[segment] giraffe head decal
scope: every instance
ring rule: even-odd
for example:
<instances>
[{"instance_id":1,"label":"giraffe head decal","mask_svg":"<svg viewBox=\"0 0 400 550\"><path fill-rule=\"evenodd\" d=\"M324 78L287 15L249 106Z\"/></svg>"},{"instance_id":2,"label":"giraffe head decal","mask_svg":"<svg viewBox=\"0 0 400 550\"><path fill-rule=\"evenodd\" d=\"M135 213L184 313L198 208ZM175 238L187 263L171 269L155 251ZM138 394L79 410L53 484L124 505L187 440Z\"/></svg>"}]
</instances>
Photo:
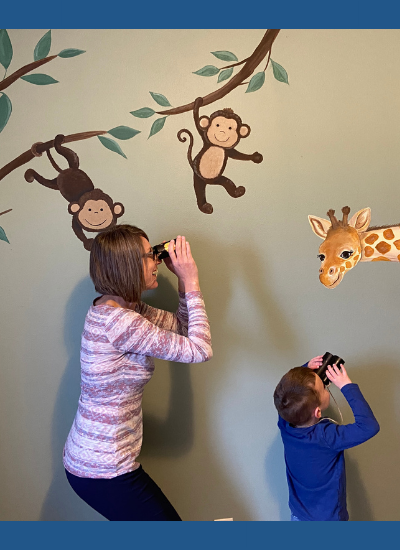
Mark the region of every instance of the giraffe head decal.
<instances>
[{"instance_id":1,"label":"giraffe head decal","mask_svg":"<svg viewBox=\"0 0 400 550\"><path fill-rule=\"evenodd\" d=\"M343 218L340 222L335 216L335 211L331 209L327 214L329 217L330 221L314 216L308 216L312 228L315 234L324 240L320 247L318 256L321 261L321 265L319 271L319 278L322 284L328 288L332 289L338 286L343 278L346 272L353 268L360 260L362 252L361 234L366 231L370 223L371 217L371 212L370 208L366 208L359 211L349 220L347 219L351 209L347 206L342 208Z\"/></svg>"}]
</instances>

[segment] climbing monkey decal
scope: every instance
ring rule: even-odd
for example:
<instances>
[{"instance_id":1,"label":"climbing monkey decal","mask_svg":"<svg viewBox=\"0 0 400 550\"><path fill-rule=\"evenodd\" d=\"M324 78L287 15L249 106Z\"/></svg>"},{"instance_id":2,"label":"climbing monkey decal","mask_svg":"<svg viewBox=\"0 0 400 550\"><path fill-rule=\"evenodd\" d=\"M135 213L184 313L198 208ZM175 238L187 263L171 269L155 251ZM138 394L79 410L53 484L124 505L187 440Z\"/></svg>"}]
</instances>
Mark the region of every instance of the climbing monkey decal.
<instances>
[{"instance_id":1,"label":"climbing monkey decal","mask_svg":"<svg viewBox=\"0 0 400 550\"><path fill-rule=\"evenodd\" d=\"M54 138L54 149L67 160L69 167L63 171L55 162L49 150L45 150L52 165L59 173L57 177L51 180L43 177L31 168L25 172L25 179L29 182L37 181L44 186L54 190L60 191L61 195L69 202L68 210L72 217L72 228L75 234L82 242L86 250L90 250L94 239L88 239L83 231L94 232L101 232L117 224L117 219L124 214L124 206L118 202L114 203L111 197L99 189L95 188L91 180L84 171L79 169L79 159L77 154L70 149L63 146L64 136L60 134ZM31 148L34 156L42 156L36 152L37 142Z\"/></svg>"},{"instance_id":2,"label":"climbing monkey decal","mask_svg":"<svg viewBox=\"0 0 400 550\"><path fill-rule=\"evenodd\" d=\"M229 179L223 175L228 158L239 160L250 160L256 163L262 163L263 157L260 153L246 154L237 151L235 147L239 144L240 140L249 136L251 128L247 124L243 124L240 117L229 108L216 111L209 116L199 116L199 109L204 100L200 97L195 100L193 112L196 127L203 141L203 147L193 161L192 156L192 151L194 140L192 133L186 129L181 129L177 135L180 142L186 142L187 138L182 134L186 133L190 139L187 156L194 175L194 187L196 195L198 208L204 213L209 214L213 213L213 207L206 199L206 184L219 185L225 188L230 196L236 198L241 197L246 191L245 187L236 185Z\"/></svg>"}]
</instances>

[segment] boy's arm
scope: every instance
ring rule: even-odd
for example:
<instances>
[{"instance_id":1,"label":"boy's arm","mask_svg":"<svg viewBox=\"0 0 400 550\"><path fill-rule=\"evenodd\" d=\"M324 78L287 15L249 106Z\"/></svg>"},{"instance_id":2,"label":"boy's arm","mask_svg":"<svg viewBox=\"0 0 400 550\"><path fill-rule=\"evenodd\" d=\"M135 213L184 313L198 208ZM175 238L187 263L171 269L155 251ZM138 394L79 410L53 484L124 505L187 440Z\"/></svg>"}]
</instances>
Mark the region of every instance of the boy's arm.
<instances>
[{"instance_id":1,"label":"boy's arm","mask_svg":"<svg viewBox=\"0 0 400 550\"><path fill-rule=\"evenodd\" d=\"M380 428L378 423L370 407L361 392L357 384L351 382L343 365L340 370L336 367L328 367L327 375L330 380L341 389L352 410L354 416L355 422L344 426L340 426L331 423L324 425L324 437L328 446L338 451L353 447L366 441L378 433Z\"/></svg>"}]
</instances>

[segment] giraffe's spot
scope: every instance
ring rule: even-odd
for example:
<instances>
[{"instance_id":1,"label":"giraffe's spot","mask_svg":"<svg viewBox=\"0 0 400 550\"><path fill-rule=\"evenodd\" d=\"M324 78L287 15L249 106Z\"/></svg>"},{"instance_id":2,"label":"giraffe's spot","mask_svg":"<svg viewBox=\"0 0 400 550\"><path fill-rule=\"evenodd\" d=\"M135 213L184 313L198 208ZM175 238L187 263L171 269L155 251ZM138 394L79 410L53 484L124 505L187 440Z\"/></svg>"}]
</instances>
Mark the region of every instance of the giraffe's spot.
<instances>
[{"instance_id":1,"label":"giraffe's spot","mask_svg":"<svg viewBox=\"0 0 400 550\"><path fill-rule=\"evenodd\" d=\"M385 257L382 256L375 258L371 260L372 262L379 261L389 261L390 263L390 259L389 259Z\"/></svg>"},{"instance_id":2,"label":"giraffe's spot","mask_svg":"<svg viewBox=\"0 0 400 550\"><path fill-rule=\"evenodd\" d=\"M359 260L360 256L361 255L358 255L354 257L354 261L355 263Z\"/></svg>"},{"instance_id":3,"label":"giraffe's spot","mask_svg":"<svg viewBox=\"0 0 400 550\"><path fill-rule=\"evenodd\" d=\"M391 247L391 245L390 244L385 242L386 241L381 241L375 247L378 252L382 254L385 254L390 251Z\"/></svg>"},{"instance_id":4,"label":"giraffe's spot","mask_svg":"<svg viewBox=\"0 0 400 550\"><path fill-rule=\"evenodd\" d=\"M340 266L340 271L343 272L345 271L345 267L343 266L344 265Z\"/></svg>"},{"instance_id":5,"label":"giraffe's spot","mask_svg":"<svg viewBox=\"0 0 400 550\"><path fill-rule=\"evenodd\" d=\"M394 234L392 230L392 229L388 228L390 229L386 229L383 233L383 237L388 240L390 240L394 238Z\"/></svg>"},{"instance_id":6,"label":"giraffe's spot","mask_svg":"<svg viewBox=\"0 0 400 550\"><path fill-rule=\"evenodd\" d=\"M397 240L392 243L394 244L396 248L400 250L400 240Z\"/></svg>"},{"instance_id":7,"label":"giraffe's spot","mask_svg":"<svg viewBox=\"0 0 400 550\"><path fill-rule=\"evenodd\" d=\"M352 268L353 267L351 262L347 261L346 264L345 264L348 269Z\"/></svg>"},{"instance_id":8,"label":"giraffe's spot","mask_svg":"<svg viewBox=\"0 0 400 550\"><path fill-rule=\"evenodd\" d=\"M366 247L365 248L364 253L366 257L369 257L373 255L374 253L374 251L372 247L368 246Z\"/></svg>"},{"instance_id":9,"label":"giraffe's spot","mask_svg":"<svg viewBox=\"0 0 400 550\"><path fill-rule=\"evenodd\" d=\"M372 244L380 237L376 234L374 233L365 238L365 242L368 244Z\"/></svg>"}]
</instances>

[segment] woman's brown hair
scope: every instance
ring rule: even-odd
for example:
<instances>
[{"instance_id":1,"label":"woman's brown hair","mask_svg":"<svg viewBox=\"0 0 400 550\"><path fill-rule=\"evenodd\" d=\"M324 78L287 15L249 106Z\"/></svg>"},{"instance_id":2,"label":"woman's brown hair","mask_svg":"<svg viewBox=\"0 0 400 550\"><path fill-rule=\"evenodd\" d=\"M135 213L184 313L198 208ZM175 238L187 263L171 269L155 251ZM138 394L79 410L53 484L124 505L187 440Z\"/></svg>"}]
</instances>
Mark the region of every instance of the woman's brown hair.
<instances>
[{"instance_id":1,"label":"woman's brown hair","mask_svg":"<svg viewBox=\"0 0 400 550\"><path fill-rule=\"evenodd\" d=\"M274 404L280 416L289 423L295 426L302 426L311 420L314 410L321 405L320 397L315 387L316 379L316 374L310 369L306 367L295 367L283 376L276 388L274 394Z\"/></svg>"},{"instance_id":2,"label":"woman's brown hair","mask_svg":"<svg viewBox=\"0 0 400 550\"><path fill-rule=\"evenodd\" d=\"M138 302L145 287L145 282L143 268L143 260L144 252L141 236L148 240L147 234L138 227L126 224L122 224L113 227L108 230L98 234L93 241L90 254L90 276L97 292L103 295L113 295L122 297L126 302Z\"/></svg>"}]
</instances>

